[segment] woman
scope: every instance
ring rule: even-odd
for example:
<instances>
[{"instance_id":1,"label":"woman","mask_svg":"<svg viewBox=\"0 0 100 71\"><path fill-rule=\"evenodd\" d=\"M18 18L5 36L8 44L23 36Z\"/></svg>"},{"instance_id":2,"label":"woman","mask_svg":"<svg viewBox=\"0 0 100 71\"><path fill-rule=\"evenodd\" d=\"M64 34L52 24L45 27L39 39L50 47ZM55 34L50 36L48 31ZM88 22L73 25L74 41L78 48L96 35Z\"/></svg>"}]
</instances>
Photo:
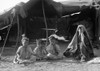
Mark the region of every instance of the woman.
<instances>
[{"instance_id":1,"label":"woman","mask_svg":"<svg viewBox=\"0 0 100 71\"><path fill-rule=\"evenodd\" d=\"M89 36L86 29L83 25L79 25L77 28L76 32L72 39L72 40L69 44L65 52L64 53L64 54L67 58L69 56L77 58L75 59L79 59L83 62L84 61L86 61L90 59L94 56L93 49L92 45L90 41Z\"/></svg>"},{"instance_id":2,"label":"woman","mask_svg":"<svg viewBox=\"0 0 100 71\"><path fill-rule=\"evenodd\" d=\"M36 61L36 55L35 57L32 51L31 47L28 46L29 40L27 37L23 37L21 41L22 43L22 44L18 49L16 53L16 55L13 62L15 63L19 63L19 64L27 62L32 62Z\"/></svg>"}]
</instances>

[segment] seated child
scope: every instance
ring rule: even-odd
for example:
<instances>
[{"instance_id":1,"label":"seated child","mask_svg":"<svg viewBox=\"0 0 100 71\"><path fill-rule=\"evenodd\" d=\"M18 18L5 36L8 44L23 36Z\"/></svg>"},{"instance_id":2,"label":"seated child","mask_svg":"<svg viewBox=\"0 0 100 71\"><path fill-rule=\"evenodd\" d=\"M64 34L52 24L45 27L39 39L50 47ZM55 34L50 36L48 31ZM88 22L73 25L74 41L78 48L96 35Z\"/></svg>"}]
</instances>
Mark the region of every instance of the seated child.
<instances>
[{"instance_id":1,"label":"seated child","mask_svg":"<svg viewBox=\"0 0 100 71\"><path fill-rule=\"evenodd\" d=\"M28 46L29 40L27 37L23 37L21 41L22 43L22 44L18 49L17 51L13 62L16 63L20 63L18 64L23 63L27 62L25 63L29 62L28 63L31 62L32 62L36 61L36 55L35 57L32 51L31 47Z\"/></svg>"},{"instance_id":2,"label":"seated child","mask_svg":"<svg viewBox=\"0 0 100 71\"><path fill-rule=\"evenodd\" d=\"M40 40L36 40L37 44L37 45L33 52L34 52L35 55L36 53L37 59L43 59L46 55L45 43L44 42L42 39L38 39Z\"/></svg>"},{"instance_id":3,"label":"seated child","mask_svg":"<svg viewBox=\"0 0 100 71\"><path fill-rule=\"evenodd\" d=\"M50 37L49 40L50 44L46 47L47 53L48 51L47 58L52 59L61 59L63 57L63 53L62 55L61 50L58 44L57 43L56 39L54 37Z\"/></svg>"}]
</instances>

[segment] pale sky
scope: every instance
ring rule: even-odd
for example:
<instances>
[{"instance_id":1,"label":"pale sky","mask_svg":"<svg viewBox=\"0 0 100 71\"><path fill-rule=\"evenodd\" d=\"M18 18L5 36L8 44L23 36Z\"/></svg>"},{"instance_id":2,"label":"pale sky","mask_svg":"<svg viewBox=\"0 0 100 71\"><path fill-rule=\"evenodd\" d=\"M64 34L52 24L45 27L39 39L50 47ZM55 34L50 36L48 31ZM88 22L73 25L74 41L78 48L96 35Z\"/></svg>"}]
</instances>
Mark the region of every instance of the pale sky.
<instances>
[{"instance_id":1,"label":"pale sky","mask_svg":"<svg viewBox=\"0 0 100 71\"><path fill-rule=\"evenodd\" d=\"M91 0L52 0L57 2L68 1L76 2L81 1L93 1Z\"/></svg>"},{"instance_id":2,"label":"pale sky","mask_svg":"<svg viewBox=\"0 0 100 71\"><path fill-rule=\"evenodd\" d=\"M0 0L0 14L4 12L5 11L6 11L11 8L18 4L18 3L23 2L25 3L29 1L30 0Z\"/></svg>"},{"instance_id":3,"label":"pale sky","mask_svg":"<svg viewBox=\"0 0 100 71\"><path fill-rule=\"evenodd\" d=\"M73 6L81 6L86 5L87 6L91 5L91 4L93 0L54 0L52 1L59 2L64 5Z\"/></svg>"},{"instance_id":4,"label":"pale sky","mask_svg":"<svg viewBox=\"0 0 100 71\"><path fill-rule=\"evenodd\" d=\"M66 1L71 1L69 0L53 0L57 2Z\"/></svg>"}]
</instances>

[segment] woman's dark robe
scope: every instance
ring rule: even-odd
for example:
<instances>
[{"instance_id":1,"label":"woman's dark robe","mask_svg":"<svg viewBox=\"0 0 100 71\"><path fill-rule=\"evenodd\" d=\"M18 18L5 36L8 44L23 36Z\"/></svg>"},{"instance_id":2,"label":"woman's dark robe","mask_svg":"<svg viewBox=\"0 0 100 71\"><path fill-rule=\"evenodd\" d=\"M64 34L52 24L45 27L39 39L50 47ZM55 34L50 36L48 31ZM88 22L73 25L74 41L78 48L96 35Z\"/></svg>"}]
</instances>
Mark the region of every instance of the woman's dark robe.
<instances>
[{"instance_id":1,"label":"woman's dark robe","mask_svg":"<svg viewBox=\"0 0 100 71\"><path fill-rule=\"evenodd\" d=\"M64 53L64 56L69 57L74 57L75 59L84 60L86 61L90 59L94 56L92 45L89 39L89 36L86 29L83 25L79 25L77 28L76 32L72 39L72 40L69 44L67 48ZM79 30L80 30L80 31L79 32Z\"/></svg>"}]
</instances>

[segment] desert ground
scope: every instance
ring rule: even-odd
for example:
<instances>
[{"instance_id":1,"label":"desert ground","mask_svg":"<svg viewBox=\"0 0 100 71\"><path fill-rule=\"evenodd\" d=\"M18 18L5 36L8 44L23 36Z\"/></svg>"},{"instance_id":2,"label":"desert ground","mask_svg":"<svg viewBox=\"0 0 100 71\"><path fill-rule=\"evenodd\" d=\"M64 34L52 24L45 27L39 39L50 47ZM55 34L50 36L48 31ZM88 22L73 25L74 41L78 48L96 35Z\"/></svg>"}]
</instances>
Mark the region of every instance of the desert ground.
<instances>
[{"instance_id":1,"label":"desert ground","mask_svg":"<svg viewBox=\"0 0 100 71\"><path fill-rule=\"evenodd\" d=\"M23 64L17 65L19 64L13 64L13 59L16 51L15 48L8 47L10 48L6 47L5 47L2 57L0 61L0 71L100 71L100 64L99 63L91 64L90 64L86 62L82 62L82 63L71 58L66 58L59 60L50 60L46 61L48 60L37 61L33 63L25 65ZM65 46L64 48L66 48Z\"/></svg>"}]
</instances>

